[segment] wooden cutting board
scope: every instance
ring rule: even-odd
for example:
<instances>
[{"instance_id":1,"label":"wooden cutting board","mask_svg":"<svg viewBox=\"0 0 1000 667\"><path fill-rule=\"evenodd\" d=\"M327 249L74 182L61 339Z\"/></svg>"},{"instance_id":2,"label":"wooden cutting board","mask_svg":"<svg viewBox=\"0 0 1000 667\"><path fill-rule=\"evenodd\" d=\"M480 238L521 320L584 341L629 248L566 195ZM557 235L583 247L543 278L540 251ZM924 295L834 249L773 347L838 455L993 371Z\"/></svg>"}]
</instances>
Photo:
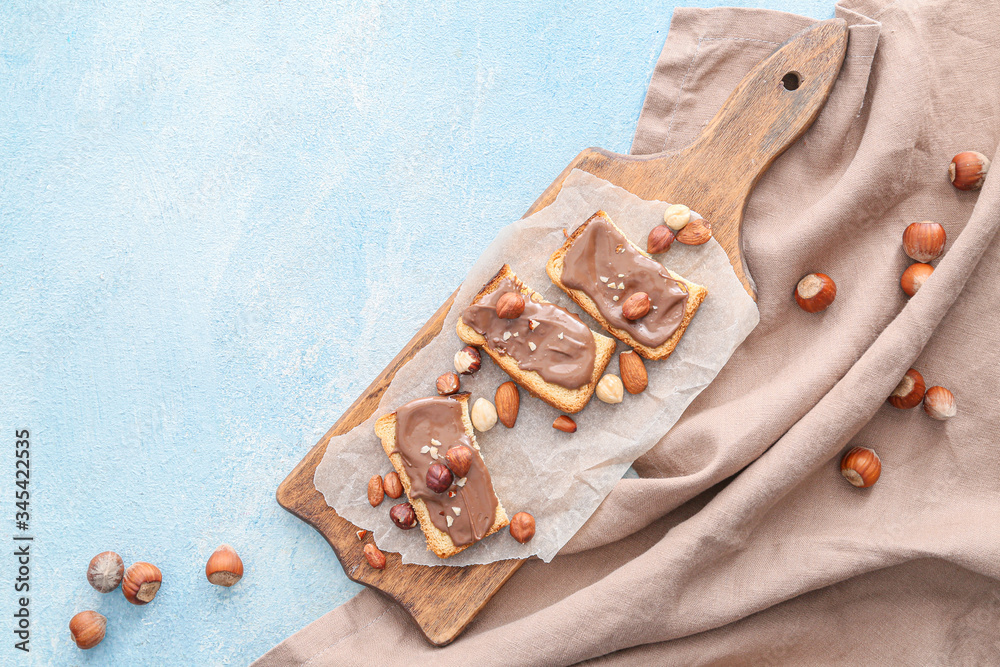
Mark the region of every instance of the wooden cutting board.
<instances>
[{"instance_id":1,"label":"wooden cutting board","mask_svg":"<svg viewBox=\"0 0 1000 667\"><path fill-rule=\"evenodd\" d=\"M620 186L642 198L687 204L711 222L713 234L728 254L734 270L751 296L756 298L754 287L743 261L739 240L744 206L754 185L769 165L811 125L828 97L846 53L847 31L845 21L835 19L819 22L792 38L745 77L694 142L684 149L647 156L625 156L594 148L581 152L528 210L528 216L552 203L572 168L582 169ZM397 371L440 332L443 321L454 301L454 293L285 479L276 491L279 504L320 531L335 551L349 578L381 591L406 609L431 643L442 646L452 642L524 561L515 560L465 567L403 565L398 554L386 553L387 565L381 572L368 566L362 551L371 536L358 541L356 528L330 508L313 485L313 476L332 436L344 434L373 414L381 397ZM494 539L509 539L502 534Z\"/></svg>"}]
</instances>

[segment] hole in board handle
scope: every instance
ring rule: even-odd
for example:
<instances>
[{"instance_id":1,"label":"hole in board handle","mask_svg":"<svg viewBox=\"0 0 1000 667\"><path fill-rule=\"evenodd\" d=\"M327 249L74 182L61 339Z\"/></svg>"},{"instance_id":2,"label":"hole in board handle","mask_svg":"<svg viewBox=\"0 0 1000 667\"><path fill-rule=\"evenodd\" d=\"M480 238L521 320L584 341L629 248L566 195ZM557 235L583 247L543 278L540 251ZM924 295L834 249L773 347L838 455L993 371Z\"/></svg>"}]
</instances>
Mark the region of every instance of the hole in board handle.
<instances>
[{"instance_id":1,"label":"hole in board handle","mask_svg":"<svg viewBox=\"0 0 1000 667\"><path fill-rule=\"evenodd\" d=\"M796 71L791 71L784 75L781 81L783 86L786 90L793 91L799 88L801 84L801 76Z\"/></svg>"}]
</instances>

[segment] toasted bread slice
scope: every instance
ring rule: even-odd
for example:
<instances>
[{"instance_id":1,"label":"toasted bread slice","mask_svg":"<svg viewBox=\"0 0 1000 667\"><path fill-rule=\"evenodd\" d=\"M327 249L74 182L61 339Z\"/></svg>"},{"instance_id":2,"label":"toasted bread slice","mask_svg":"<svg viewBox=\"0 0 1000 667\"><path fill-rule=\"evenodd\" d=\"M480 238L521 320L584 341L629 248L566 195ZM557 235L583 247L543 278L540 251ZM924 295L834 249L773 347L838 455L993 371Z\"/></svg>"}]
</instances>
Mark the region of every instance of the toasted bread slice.
<instances>
[{"instance_id":1,"label":"toasted bread slice","mask_svg":"<svg viewBox=\"0 0 1000 667\"><path fill-rule=\"evenodd\" d=\"M558 250L552 254L546 266L547 273L552 281L565 292L582 308L597 321L614 337L632 347L638 354L647 359L659 360L667 358L675 349L691 320L707 295L708 290L704 287L688 280L665 267L671 277L686 288L688 293L684 316L678 327L671 337L657 347L649 347L636 340L629 332L612 325L603 317L592 299L582 291L567 287L561 280L565 256L576 240L593 220L601 217L623 236L630 245L643 255L652 258L631 240L610 218L604 211L598 211L575 230Z\"/></svg>"},{"instance_id":2,"label":"toasted bread slice","mask_svg":"<svg viewBox=\"0 0 1000 667\"><path fill-rule=\"evenodd\" d=\"M511 356L496 353L487 346L485 337L469 326L459 317L456 328L459 338L465 343L479 347L487 353L499 367L505 371L516 383L533 395L558 409L568 413L576 413L584 408L595 391L596 386L613 355L616 345L615 340L592 331L596 346L596 353L593 375L588 383L576 389L570 389L544 380L538 372L522 370ZM482 289L473 300L474 303L496 290L504 279L511 279L524 296L538 303L547 303L540 295L520 281L508 265L504 264L499 271Z\"/></svg>"},{"instance_id":3,"label":"toasted bread slice","mask_svg":"<svg viewBox=\"0 0 1000 667\"><path fill-rule=\"evenodd\" d=\"M376 422L374 430L400 479L409 500L414 509L427 543L428 550L432 551L440 558L445 559L458 553L473 545L456 546L448 534L438 529L432 522L426 505L423 500L410 498L411 483L404 466L402 457L396 450L396 412L381 416ZM462 402L462 420L465 430L473 445L476 455L480 455L469 413L468 403L469 393L455 394L452 399ZM509 524L509 520L498 498L494 522L484 537L493 534Z\"/></svg>"}]
</instances>

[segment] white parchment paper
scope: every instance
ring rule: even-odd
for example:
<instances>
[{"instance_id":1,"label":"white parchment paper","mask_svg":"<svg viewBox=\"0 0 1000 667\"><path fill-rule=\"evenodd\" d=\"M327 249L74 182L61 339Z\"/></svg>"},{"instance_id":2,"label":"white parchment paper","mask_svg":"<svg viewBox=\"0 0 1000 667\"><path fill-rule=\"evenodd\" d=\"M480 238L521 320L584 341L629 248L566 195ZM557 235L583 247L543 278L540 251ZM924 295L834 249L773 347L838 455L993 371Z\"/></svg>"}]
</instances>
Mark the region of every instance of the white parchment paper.
<instances>
[{"instance_id":1,"label":"white parchment paper","mask_svg":"<svg viewBox=\"0 0 1000 667\"><path fill-rule=\"evenodd\" d=\"M648 390L613 406L594 399L574 417L579 430L571 435L554 430L551 423L560 412L521 390L521 406L516 426L509 430L500 424L476 437L498 495L509 516L521 510L531 513L536 519L536 535L526 546L518 543L504 530L443 561L428 550L421 530L401 531L389 520L389 508L397 502L388 498L376 509L366 501L369 477L393 470L373 430L374 420L412 399L434 395L436 377L453 369L453 355L464 345L455 334L455 323L473 296L507 262L522 281L549 300L581 315L588 326L602 334L604 330L552 283L545 272L546 260L564 242L563 228L571 231L601 208L636 243L643 247L649 230L661 222L666 202L647 201L586 172L573 170L553 204L535 214L505 227L470 271L443 326L442 332L398 372L373 416L347 434L332 438L314 477L315 486L340 516L371 532L381 550L401 553L404 563L460 566L535 555L548 563L587 520L636 458L648 451L671 428L691 401L708 385L760 319L757 308L733 272L723 249L714 239L699 247L675 243L660 259L670 269L708 289L708 295L673 354L666 361L646 361L649 379ZM471 391L469 406L480 396L492 401L495 389L508 378L484 353L482 370L471 376L462 376L462 391ZM617 353L606 372L618 374ZM629 348L618 342L618 352Z\"/></svg>"}]
</instances>

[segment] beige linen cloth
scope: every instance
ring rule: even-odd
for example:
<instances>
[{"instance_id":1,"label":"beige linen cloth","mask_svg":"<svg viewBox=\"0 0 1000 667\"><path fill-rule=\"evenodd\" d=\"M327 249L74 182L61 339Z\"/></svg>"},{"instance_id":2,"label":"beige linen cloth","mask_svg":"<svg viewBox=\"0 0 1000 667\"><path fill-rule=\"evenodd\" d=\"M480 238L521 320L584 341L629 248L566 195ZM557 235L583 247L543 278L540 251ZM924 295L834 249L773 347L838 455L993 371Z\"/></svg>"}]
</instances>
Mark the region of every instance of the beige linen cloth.
<instances>
[{"instance_id":1,"label":"beige linen cloth","mask_svg":"<svg viewBox=\"0 0 1000 667\"><path fill-rule=\"evenodd\" d=\"M744 235L747 262L759 288L761 323L671 431L635 465L642 479L624 479L553 563L526 562L453 644L440 650L429 645L404 611L369 589L272 649L258 665L559 665L591 660L598 664L1000 664L1000 242L1000 164L979 193L959 192L946 179L950 157L965 149L995 155L1000 133L1000 2L848 0L835 11L851 25L847 58L831 97L814 125L762 178L747 208ZM677 10L640 117L632 152L650 153L687 144L751 67L812 20L778 12L739 9ZM948 232L947 252L919 294L908 302L897 283L908 262L899 245L906 224L927 219L939 221ZM901 412L883 401L911 365L955 394L960 410L953 420L937 423L916 409ZM839 457L851 445L871 446L883 459L882 479L870 490L853 489L839 474ZM828 273L838 284L837 300L827 312L813 315L798 310L791 295L797 280L810 270Z\"/></svg>"}]
</instances>

